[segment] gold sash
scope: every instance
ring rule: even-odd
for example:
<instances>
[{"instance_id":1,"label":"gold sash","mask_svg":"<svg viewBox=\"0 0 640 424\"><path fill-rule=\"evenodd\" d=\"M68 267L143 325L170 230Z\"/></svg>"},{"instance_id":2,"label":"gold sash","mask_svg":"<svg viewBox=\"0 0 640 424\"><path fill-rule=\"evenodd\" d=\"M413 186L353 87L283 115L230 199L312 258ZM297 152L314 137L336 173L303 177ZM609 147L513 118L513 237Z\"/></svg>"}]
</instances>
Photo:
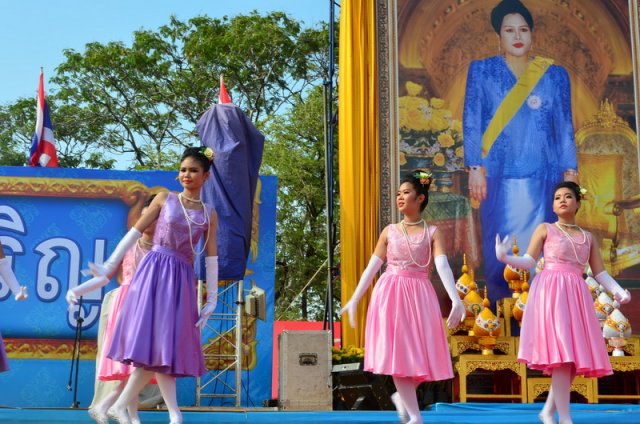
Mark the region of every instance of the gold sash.
<instances>
[{"instance_id":1,"label":"gold sash","mask_svg":"<svg viewBox=\"0 0 640 424\"><path fill-rule=\"evenodd\" d=\"M482 142L482 158L486 157L493 144L499 135L521 107L533 89L537 84L547 70L553 63L553 59L546 58L538 56L530 63L524 72L518 79L516 83L503 100L496 111L483 135Z\"/></svg>"}]
</instances>

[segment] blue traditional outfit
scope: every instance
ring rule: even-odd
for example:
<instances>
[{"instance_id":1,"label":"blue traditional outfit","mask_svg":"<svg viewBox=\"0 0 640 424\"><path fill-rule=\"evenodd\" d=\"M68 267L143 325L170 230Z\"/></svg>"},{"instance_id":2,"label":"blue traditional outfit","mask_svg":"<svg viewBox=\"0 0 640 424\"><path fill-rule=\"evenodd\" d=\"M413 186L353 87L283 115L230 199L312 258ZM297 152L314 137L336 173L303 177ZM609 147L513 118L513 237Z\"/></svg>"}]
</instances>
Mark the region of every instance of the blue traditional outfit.
<instances>
[{"instance_id":1,"label":"blue traditional outfit","mask_svg":"<svg viewBox=\"0 0 640 424\"><path fill-rule=\"evenodd\" d=\"M480 166L484 167L487 183L487 196L480 206L483 257L485 269L485 277L491 299L497 299L512 296L503 277L504 266L493 254L496 234L504 235L516 235L519 246L527 246L535 229L541 222L554 222L555 216L550 205L555 185L562 180L564 170L577 170L576 148L572 121L570 83L567 72L560 66L552 65L549 59L537 58L528 67L538 66L539 61L546 61L546 65L535 83L522 77L516 78L508 66L503 55L471 62L468 74L463 119L464 153L466 167ZM501 107L505 98L516 88L529 94L519 102L508 102ZM491 140L482 139L495 115L502 122L494 129L495 137Z\"/></svg>"}]
</instances>

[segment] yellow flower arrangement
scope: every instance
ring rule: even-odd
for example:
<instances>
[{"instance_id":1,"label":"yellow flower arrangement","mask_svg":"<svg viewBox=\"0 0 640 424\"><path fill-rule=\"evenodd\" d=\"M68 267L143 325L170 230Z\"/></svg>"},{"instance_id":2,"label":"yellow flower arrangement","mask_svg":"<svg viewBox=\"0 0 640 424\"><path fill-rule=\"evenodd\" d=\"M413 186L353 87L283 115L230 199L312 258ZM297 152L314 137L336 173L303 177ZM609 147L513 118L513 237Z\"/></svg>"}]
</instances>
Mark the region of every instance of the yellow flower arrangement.
<instances>
[{"instance_id":1,"label":"yellow flower arrangement","mask_svg":"<svg viewBox=\"0 0 640 424\"><path fill-rule=\"evenodd\" d=\"M339 364L361 362L364 360L364 349L353 346L346 347L342 349L332 345L332 361L333 365Z\"/></svg>"},{"instance_id":2,"label":"yellow flower arrangement","mask_svg":"<svg viewBox=\"0 0 640 424\"><path fill-rule=\"evenodd\" d=\"M413 169L429 169L437 173L442 172L451 172L463 169L463 161L464 153L461 121L452 117L451 111L445 108L446 104L444 99L434 97L430 98L419 97L424 94L422 85L407 81L406 86L407 95L399 98L400 148L400 163L403 171L409 171Z\"/></svg>"}]
</instances>

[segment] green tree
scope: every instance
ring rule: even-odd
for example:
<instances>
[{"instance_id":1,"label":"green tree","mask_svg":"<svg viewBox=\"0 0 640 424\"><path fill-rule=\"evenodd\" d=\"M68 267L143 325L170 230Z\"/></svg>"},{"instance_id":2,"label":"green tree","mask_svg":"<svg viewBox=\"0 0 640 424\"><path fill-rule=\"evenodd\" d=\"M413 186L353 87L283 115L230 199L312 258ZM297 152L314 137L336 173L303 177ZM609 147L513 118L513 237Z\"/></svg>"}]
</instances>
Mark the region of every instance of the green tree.
<instances>
[{"instance_id":1,"label":"green tree","mask_svg":"<svg viewBox=\"0 0 640 424\"><path fill-rule=\"evenodd\" d=\"M323 90L319 87L310 91L307 97L298 101L288 112L275 118L266 129L268 141L265 148L263 173L277 175L279 184L277 212L278 229L276 241L276 319L323 319L326 284L326 217L323 118Z\"/></svg>"},{"instance_id":2,"label":"green tree","mask_svg":"<svg viewBox=\"0 0 640 424\"><path fill-rule=\"evenodd\" d=\"M51 80L60 87L57 97L66 104L88 109L101 126L100 136L96 141L104 151L117 155L132 155L137 168L174 166L178 153L186 146L199 143L194 127L201 115L216 99L219 75L225 74L234 102L243 109L254 122L265 121L302 96L308 86L318 82L318 76L322 71L314 59L322 49L323 29L302 29L299 22L278 11L264 16L254 13L219 19L202 16L183 22L174 17L157 31L146 30L135 32L131 46L118 42L88 44L83 52L65 51L66 61L57 69L58 74Z\"/></svg>"}]
</instances>

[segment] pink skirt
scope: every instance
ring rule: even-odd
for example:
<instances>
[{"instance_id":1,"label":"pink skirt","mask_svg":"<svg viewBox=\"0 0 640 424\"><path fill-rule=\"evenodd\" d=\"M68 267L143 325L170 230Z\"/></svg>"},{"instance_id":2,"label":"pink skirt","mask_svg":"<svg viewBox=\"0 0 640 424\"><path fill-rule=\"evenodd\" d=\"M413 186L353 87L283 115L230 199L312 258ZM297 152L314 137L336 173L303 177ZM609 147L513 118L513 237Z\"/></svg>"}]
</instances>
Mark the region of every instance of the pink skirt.
<instances>
[{"instance_id":1,"label":"pink skirt","mask_svg":"<svg viewBox=\"0 0 640 424\"><path fill-rule=\"evenodd\" d=\"M540 370L549 375L554 368L566 364L575 364L576 374L588 377L599 377L612 374L612 370L604 339L595 312L592 298L579 270L571 266L559 264L547 264L542 272L536 276L532 283L522 324L518 360L526 363L529 368Z\"/></svg>"},{"instance_id":2,"label":"pink skirt","mask_svg":"<svg viewBox=\"0 0 640 424\"><path fill-rule=\"evenodd\" d=\"M135 368L130 365L125 364L111 359L106 356L112 341L115 328L121 309L129 289L129 285L123 285L118 288L116 293L109 312L105 328L102 353L100 360L100 364L98 376L99 380L105 381L116 380L121 380L127 378Z\"/></svg>"},{"instance_id":3,"label":"pink skirt","mask_svg":"<svg viewBox=\"0 0 640 424\"><path fill-rule=\"evenodd\" d=\"M453 378L453 373L447 338L437 296L426 273L406 270L387 270L380 278L373 291L368 309L365 336L365 352L364 369L373 373L401 377L411 377L419 381L433 381Z\"/></svg>"}]
</instances>

